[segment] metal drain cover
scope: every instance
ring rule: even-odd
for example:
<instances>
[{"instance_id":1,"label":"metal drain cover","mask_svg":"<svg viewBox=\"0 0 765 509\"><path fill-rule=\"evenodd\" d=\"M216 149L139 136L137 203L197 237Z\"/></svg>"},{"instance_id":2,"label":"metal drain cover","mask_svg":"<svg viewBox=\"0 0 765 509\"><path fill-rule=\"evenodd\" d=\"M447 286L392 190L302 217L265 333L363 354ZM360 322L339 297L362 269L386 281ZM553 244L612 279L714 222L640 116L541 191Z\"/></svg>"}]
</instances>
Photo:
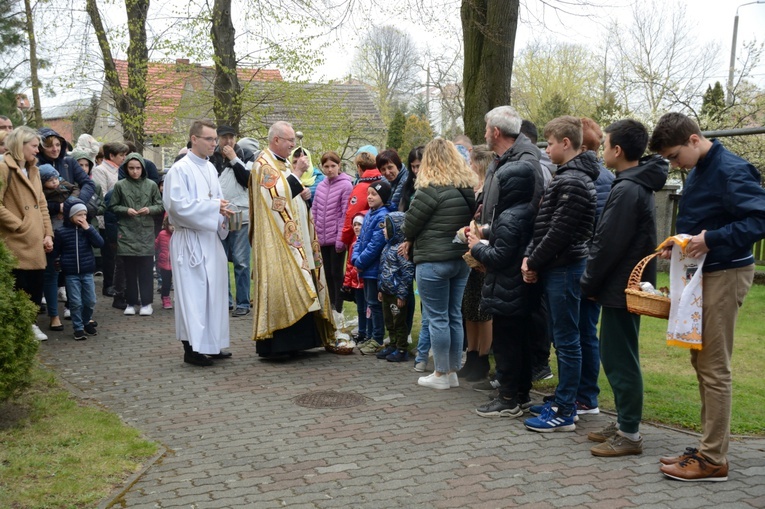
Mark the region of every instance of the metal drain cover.
<instances>
[{"instance_id":1,"label":"metal drain cover","mask_svg":"<svg viewBox=\"0 0 765 509\"><path fill-rule=\"evenodd\" d=\"M366 399L364 396L351 392L319 391L304 394L299 396L294 399L295 403L300 406L312 408L341 408L357 406L365 403Z\"/></svg>"}]
</instances>

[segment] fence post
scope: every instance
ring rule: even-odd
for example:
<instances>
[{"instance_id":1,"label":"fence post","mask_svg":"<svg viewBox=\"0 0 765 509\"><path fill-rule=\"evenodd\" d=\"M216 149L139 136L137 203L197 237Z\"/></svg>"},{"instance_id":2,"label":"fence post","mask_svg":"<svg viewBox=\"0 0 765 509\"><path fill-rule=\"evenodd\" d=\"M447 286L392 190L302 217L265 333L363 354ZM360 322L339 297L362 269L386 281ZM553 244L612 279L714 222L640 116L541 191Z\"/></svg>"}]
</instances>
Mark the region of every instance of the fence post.
<instances>
[{"instance_id":1,"label":"fence post","mask_svg":"<svg viewBox=\"0 0 765 509\"><path fill-rule=\"evenodd\" d=\"M660 191L655 192L655 212L657 232L657 238L660 243L665 239L673 234L674 230L674 226L673 221L675 216L674 212L678 202L673 197L680 188L680 184L667 184ZM668 270L668 263L664 260L659 260L658 270Z\"/></svg>"}]
</instances>

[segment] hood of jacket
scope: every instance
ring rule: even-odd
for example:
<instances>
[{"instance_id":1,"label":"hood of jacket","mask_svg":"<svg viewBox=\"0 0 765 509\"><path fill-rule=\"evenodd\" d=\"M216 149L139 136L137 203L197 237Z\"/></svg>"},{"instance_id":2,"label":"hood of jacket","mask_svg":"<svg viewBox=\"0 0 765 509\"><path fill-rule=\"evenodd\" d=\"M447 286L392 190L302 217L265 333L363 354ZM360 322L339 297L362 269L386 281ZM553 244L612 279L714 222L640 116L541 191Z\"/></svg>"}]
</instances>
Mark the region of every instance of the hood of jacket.
<instances>
[{"instance_id":1,"label":"hood of jacket","mask_svg":"<svg viewBox=\"0 0 765 509\"><path fill-rule=\"evenodd\" d=\"M137 180L145 180L147 177L147 172L145 163L143 157L139 154L134 152L127 155L127 156L120 168L124 171L124 176L126 180L135 180L130 178L127 170L127 166L130 160L135 160L141 164L142 170L140 178Z\"/></svg>"},{"instance_id":2,"label":"hood of jacket","mask_svg":"<svg viewBox=\"0 0 765 509\"><path fill-rule=\"evenodd\" d=\"M532 163L528 161L518 161L517 163L506 166L496 173L496 180L499 191L498 200L495 209L495 215L509 208L517 205L531 202L534 195L536 180L535 169Z\"/></svg>"},{"instance_id":3,"label":"hood of jacket","mask_svg":"<svg viewBox=\"0 0 765 509\"><path fill-rule=\"evenodd\" d=\"M594 152L590 151L578 154L578 155L566 163L560 166L556 172L556 174L560 174L566 171L577 170L584 172L594 182L598 179L600 165Z\"/></svg>"},{"instance_id":4,"label":"hood of jacket","mask_svg":"<svg viewBox=\"0 0 765 509\"><path fill-rule=\"evenodd\" d=\"M634 182L654 191L660 191L664 186L668 176L669 162L659 155L655 154L641 158L638 165L618 173L614 182L615 185L618 181L628 180Z\"/></svg>"},{"instance_id":5,"label":"hood of jacket","mask_svg":"<svg viewBox=\"0 0 765 509\"><path fill-rule=\"evenodd\" d=\"M64 159L67 155L67 148L68 144L64 137L59 134L54 130L48 127L44 127L38 130L38 134L43 142L50 137L55 137L59 139L61 143L61 150L58 157L54 160L50 159L44 152L41 146L38 155L38 160L42 163L60 161Z\"/></svg>"},{"instance_id":6,"label":"hood of jacket","mask_svg":"<svg viewBox=\"0 0 765 509\"><path fill-rule=\"evenodd\" d=\"M393 245L398 244L404 241L404 232L403 230L405 217L405 213L397 211L389 213L385 220L385 226L388 237L388 243Z\"/></svg>"},{"instance_id":7,"label":"hood of jacket","mask_svg":"<svg viewBox=\"0 0 765 509\"><path fill-rule=\"evenodd\" d=\"M83 201L78 198L74 197L70 197L64 202L63 207L62 214L64 218L63 225L66 227L74 228L76 226L69 219L69 214L71 209L73 205L78 204L86 205Z\"/></svg>"}]
</instances>

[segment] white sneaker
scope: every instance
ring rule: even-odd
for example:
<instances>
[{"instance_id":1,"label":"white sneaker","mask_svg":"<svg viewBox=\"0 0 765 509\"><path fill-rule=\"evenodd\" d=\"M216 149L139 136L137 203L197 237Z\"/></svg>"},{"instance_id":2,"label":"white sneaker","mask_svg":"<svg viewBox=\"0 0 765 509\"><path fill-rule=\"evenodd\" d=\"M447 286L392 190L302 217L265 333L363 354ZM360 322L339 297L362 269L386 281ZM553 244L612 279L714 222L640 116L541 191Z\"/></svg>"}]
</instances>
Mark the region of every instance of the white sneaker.
<instances>
[{"instance_id":1,"label":"white sneaker","mask_svg":"<svg viewBox=\"0 0 765 509\"><path fill-rule=\"evenodd\" d=\"M71 317L71 312L69 308L65 308L64 311L63 318L66 319L70 319Z\"/></svg>"},{"instance_id":2,"label":"white sneaker","mask_svg":"<svg viewBox=\"0 0 765 509\"><path fill-rule=\"evenodd\" d=\"M407 340L408 344L412 344L413 340L411 334L409 334Z\"/></svg>"},{"instance_id":3,"label":"white sneaker","mask_svg":"<svg viewBox=\"0 0 765 509\"><path fill-rule=\"evenodd\" d=\"M130 305L126 307L123 313L125 315L129 315L131 316L136 314L135 307Z\"/></svg>"},{"instance_id":4,"label":"white sneaker","mask_svg":"<svg viewBox=\"0 0 765 509\"><path fill-rule=\"evenodd\" d=\"M35 337L38 341L46 341L48 338L48 336L42 332L40 328L35 324L33 324L32 327L33 333Z\"/></svg>"},{"instance_id":5,"label":"white sneaker","mask_svg":"<svg viewBox=\"0 0 765 509\"><path fill-rule=\"evenodd\" d=\"M448 379L450 388L455 388L459 387L459 383L457 374L456 372L452 372L448 374Z\"/></svg>"},{"instance_id":6,"label":"white sneaker","mask_svg":"<svg viewBox=\"0 0 765 509\"><path fill-rule=\"evenodd\" d=\"M383 340L383 345L389 345L390 343L390 337L385 337Z\"/></svg>"},{"instance_id":7,"label":"white sneaker","mask_svg":"<svg viewBox=\"0 0 765 509\"><path fill-rule=\"evenodd\" d=\"M43 296L41 299L41 305L43 305L47 304L45 297Z\"/></svg>"},{"instance_id":8,"label":"white sneaker","mask_svg":"<svg viewBox=\"0 0 765 509\"><path fill-rule=\"evenodd\" d=\"M151 304L147 304L149 305L143 306L141 307L139 313L140 316L149 316L153 314L153 309Z\"/></svg>"},{"instance_id":9,"label":"white sneaker","mask_svg":"<svg viewBox=\"0 0 765 509\"><path fill-rule=\"evenodd\" d=\"M418 385L432 388L442 390L450 388L450 384L448 375L436 376L435 372L427 376L421 377L418 380Z\"/></svg>"},{"instance_id":10,"label":"white sneaker","mask_svg":"<svg viewBox=\"0 0 765 509\"><path fill-rule=\"evenodd\" d=\"M67 296L66 289L65 287L59 287L58 290L58 300L63 302L67 300Z\"/></svg>"}]
</instances>

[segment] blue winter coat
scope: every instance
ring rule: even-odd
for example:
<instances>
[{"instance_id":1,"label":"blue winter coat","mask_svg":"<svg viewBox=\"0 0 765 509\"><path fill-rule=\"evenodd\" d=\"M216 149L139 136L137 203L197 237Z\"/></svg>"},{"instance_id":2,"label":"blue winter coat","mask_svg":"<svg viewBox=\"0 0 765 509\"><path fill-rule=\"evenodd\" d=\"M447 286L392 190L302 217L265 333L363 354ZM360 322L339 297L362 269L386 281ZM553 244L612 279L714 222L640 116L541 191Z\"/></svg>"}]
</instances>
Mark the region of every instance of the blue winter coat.
<instances>
[{"instance_id":1,"label":"blue winter coat","mask_svg":"<svg viewBox=\"0 0 765 509\"><path fill-rule=\"evenodd\" d=\"M72 274L83 274L94 273L96 269L95 257L93 253L93 247L102 248L104 242L97 229L90 225L86 231L74 224L68 219L71 207L76 203L83 203L80 199L71 198L65 202L63 212L65 218L63 226L55 230L53 258L60 257L61 270L65 275Z\"/></svg>"},{"instance_id":2,"label":"blue winter coat","mask_svg":"<svg viewBox=\"0 0 765 509\"><path fill-rule=\"evenodd\" d=\"M388 235L388 240L382 251L378 280L380 292L406 300L412 289L415 269L413 262L398 254L398 247L405 240L403 230L405 213L396 211L391 213L386 217L384 222Z\"/></svg>"},{"instance_id":3,"label":"blue winter coat","mask_svg":"<svg viewBox=\"0 0 765 509\"><path fill-rule=\"evenodd\" d=\"M54 130L49 128L41 128L38 132L42 140L54 136L60 140L61 144L61 151L57 159L52 160L47 157L41 147L38 157L38 166L42 164L51 164L58 172L61 179L73 184L77 184L80 190L79 197L84 203L88 202L95 192L95 183L82 168L76 160L66 155L67 141Z\"/></svg>"},{"instance_id":4,"label":"blue winter coat","mask_svg":"<svg viewBox=\"0 0 765 509\"><path fill-rule=\"evenodd\" d=\"M377 279L382 251L386 243L383 233L384 222L385 216L390 212L384 205L373 211L371 209L365 217L362 228L353 250L352 262L359 272L359 276L364 279Z\"/></svg>"}]
</instances>

